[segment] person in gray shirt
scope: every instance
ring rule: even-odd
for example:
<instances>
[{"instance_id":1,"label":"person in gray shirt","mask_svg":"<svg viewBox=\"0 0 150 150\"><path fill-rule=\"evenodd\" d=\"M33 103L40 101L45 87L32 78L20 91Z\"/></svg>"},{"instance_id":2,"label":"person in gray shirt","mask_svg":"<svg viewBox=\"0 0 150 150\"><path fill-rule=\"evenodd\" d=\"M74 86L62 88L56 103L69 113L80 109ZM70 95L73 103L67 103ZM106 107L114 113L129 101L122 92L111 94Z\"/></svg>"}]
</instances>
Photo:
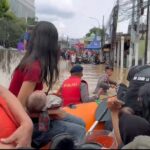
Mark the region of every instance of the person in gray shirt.
<instances>
[{"instance_id":1,"label":"person in gray shirt","mask_svg":"<svg viewBox=\"0 0 150 150\"><path fill-rule=\"evenodd\" d=\"M112 76L113 72L113 67L111 66L106 66L105 69L105 73L99 77L96 87L93 93L98 95L99 96L102 94L106 94L108 89L111 87L116 87L117 83L116 82L111 80L110 77Z\"/></svg>"}]
</instances>

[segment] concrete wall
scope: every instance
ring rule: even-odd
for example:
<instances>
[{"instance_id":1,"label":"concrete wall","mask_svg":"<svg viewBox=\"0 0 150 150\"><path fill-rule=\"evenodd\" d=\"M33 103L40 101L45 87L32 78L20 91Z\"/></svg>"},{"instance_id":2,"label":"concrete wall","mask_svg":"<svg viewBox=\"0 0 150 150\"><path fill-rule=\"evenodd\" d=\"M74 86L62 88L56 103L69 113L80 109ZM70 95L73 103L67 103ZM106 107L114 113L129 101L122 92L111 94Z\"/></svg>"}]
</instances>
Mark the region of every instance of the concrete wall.
<instances>
[{"instance_id":1,"label":"concrete wall","mask_svg":"<svg viewBox=\"0 0 150 150\"><path fill-rule=\"evenodd\" d=\"M13 73L14 70L19 63L24 54L17 51L18 50L10 49L4 49L0 47L0 85L2 85L8 88L10 83L11 77ZM66 74L64 74L62 72L65 72L66 69L70 68L66 62L61 60L60 62L59 69L60 67L61 77L62 79L62 74L63 74L63 80L66 78ZM54 87L55 90L56 88L60 84L56 84ZM68 73L69 75L69 70Z\"/></svg>"},{"instance_id":2,"label":"concrete wall","mask_svg":"<svg viewBox=\"0 0 150 150\"><path fill-rule=\"evenodd\" d=\"M11 76L15 68L18 64L23 55L23 54L18 52L18 51L10 49L0 49L0 84L8 88L10 82Z\"/></svg>"}]
</instances>

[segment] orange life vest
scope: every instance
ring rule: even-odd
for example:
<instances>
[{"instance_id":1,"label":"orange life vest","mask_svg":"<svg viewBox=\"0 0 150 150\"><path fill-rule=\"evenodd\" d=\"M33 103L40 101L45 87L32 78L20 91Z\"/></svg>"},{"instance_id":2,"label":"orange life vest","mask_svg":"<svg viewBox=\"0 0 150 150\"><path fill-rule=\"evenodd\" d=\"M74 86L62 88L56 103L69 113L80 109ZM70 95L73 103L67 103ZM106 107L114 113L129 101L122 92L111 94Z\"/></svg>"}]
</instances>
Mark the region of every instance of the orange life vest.
<instances>
[{"instance_id":1,"label":"orange life vest","mask_svg":"<svg viewBox=\"0 0 150 150\"><path fill-rule=\"evenodd\" d=\"M62 91L61 91L63 102L64 102L64 106L67 106L71 104L77 104L81 103L81 92L80 90L81 80L82 82L81 78L80 78L76 76L71 76L69 79L65 80L62 86Z\"/></svg>"},{"instance_id":2,"label":"orange life vest","mask_svg":"<svg viewBox=\"0 0 150 150\"><path fill-rule=\"evenodd\" d=\"M15 120L9 109L5 100L0 96L0 138L6 138L8 137L17 129L18 125L18 124Z\"/></svg>"}]
</instances>

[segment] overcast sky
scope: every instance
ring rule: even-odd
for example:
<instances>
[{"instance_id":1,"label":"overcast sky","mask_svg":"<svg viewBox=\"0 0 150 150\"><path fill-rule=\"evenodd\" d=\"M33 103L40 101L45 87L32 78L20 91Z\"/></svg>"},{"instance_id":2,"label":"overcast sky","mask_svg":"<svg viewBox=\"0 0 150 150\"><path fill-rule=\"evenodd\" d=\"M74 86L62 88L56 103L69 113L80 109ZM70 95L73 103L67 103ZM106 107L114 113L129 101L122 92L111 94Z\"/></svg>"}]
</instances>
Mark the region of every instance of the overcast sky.
<instances>
[{"instance_id":1,"label":"overcast sky","mask_svg":"<svg viewBox=\"0 0 150 150\"><path fill-rule=\"evenodd\" d=\"M53 22L56 26L59 32L59 35L69 36L71 38L82 38L88 32L90 28L95 27L93 26L98 27L98 24L102 25L102 19L104 14L105 18L106 23L116 0L35 0L36 11L36 15L39 19L40 20L45 20ZM127 23L122 23L124 24L119 24L118 31L126 32L127 30ZM96 20L88 18L91 17L98 19ZM99 24L98 21L96 21L99 20Z\"/></svg>"}]
</instances>

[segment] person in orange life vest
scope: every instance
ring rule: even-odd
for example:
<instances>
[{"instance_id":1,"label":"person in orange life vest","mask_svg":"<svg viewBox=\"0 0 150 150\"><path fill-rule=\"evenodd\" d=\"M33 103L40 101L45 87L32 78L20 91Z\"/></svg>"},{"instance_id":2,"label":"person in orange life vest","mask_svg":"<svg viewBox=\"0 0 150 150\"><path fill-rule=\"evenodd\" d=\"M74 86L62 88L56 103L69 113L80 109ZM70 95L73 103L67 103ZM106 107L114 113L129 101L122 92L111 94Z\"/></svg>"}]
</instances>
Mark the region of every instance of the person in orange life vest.
<instances>
[{"instance_id":1,"label":"person in orange life vest","mask_svg":"<svg viewBox=\"0 0 150 150\"><path fill-rule=\"evenodd\" d=\"M88 85L86 81L82 80L83 72L83 67L79 65L76 65L72 67L70 71L71 75L68 79L64 81L61 87L58 92L59 96L60 94L63 100L64 106L67 106L71 104L76 104L84 102L90 102L95 100L99 97L97 96L93 96L91 97L89 96Z\"/></svg>"},{"instance_id":2,"label":"person in orange life vest","mask_svg":"<svg viewBox=\"0 0 150 150\"><path fill-rule=\"evenodd\" d=\"M33 126L32 122L25 111L24 110L18 99L6 89L0 85L0 149L6 149L23 148L21 147L28 148L26 147L30 148L31 146L31 140L33 128Z\"/></svg>"}]
</instances>

